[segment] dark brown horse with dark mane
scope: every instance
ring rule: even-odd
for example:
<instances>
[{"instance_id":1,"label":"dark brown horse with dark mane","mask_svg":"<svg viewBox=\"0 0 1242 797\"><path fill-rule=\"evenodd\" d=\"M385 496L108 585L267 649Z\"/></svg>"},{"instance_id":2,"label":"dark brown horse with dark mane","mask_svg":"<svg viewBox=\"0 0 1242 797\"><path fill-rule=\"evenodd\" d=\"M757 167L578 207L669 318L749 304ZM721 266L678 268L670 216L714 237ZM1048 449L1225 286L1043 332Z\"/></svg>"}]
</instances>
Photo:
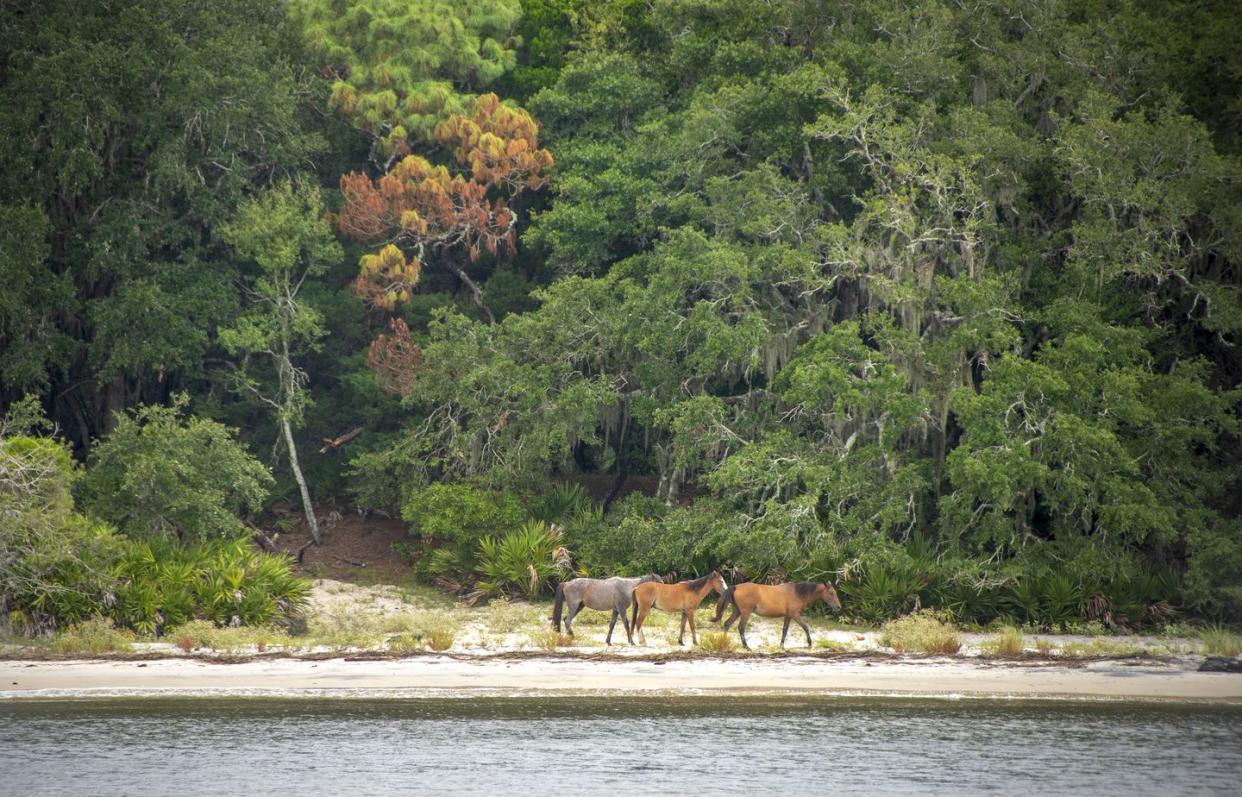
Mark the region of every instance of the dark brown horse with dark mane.
<instances>
[{"instance_id":1,"label":"dark brown horse with dark mane","mask_svg":"<svg viewBox=\"0 0 1242 797\"><path fill-rule=\"evenodd\" d=\"M633 596L633 619L631 624L642 644L646 644L642 626L651 609L656 608L669 613L676 612L682 614L678 645L684 644L684 633L688 620L692 636L692 643L697 644L694 613L709 591L715 590L722 595L726 593L727 586L718 570L698 579L683 581L674 584L642 583L635 588Z\"/></svg>"},{"instance_id":2,"label":"dark brown horse with dark mane","mask_svg":"<svg viewBox=\"0 0 1242 797\"><path fill-rule=\"evenodd\" d=\"M726 632L735 620L739 620L739 635L744 647L749 648L745 635L745 630L752 613L764 617L785 617L781 643L784 647L791 621L798 623L806 634L808 649L812 644L809 628L801 617L803 610L816 600L822 599L837 612L842 608L834 586L825 582L812 583L786 583L778 585L765 585L753 583L736 584L728 590L719 603L714 622L719 622L727 605L732 607L732 613L723 626Z\"/></svg>"}]
</instances>

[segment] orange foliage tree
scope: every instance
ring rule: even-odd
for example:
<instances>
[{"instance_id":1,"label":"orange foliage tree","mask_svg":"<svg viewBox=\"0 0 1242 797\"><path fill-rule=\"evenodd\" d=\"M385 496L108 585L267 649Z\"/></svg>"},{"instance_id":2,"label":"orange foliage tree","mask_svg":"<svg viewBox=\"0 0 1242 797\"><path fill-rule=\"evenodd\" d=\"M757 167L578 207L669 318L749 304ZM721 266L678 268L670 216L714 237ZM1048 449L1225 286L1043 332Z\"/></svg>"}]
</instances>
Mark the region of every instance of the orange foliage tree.
<instances>
[{"instance_id":1,"label":"orange foliage tree","mask_svg":"<svg viewBox=\"0 0 1242 797\"><path fill-rule=\"evenodd\" d=\"M370 346L368 352L368 365L375 375L380 386L384 391L394 395L405 396L412 390L417 380L417 373L422 361L422 352L419 346L413 342L409 328L405 321L398 318L390 321L391 334L381 334Z\"/></svg>"},{"instance_id":2,"label":"orange foliage tree","mask_svg":"<svg viewBox=\"0 0 1242 797\"><path fill-rule=\"evenodd\" d=\"M538 145L538 123L524 110L503 105L495 94L484 94L473 99L469 115L452 115L435 127L435 141L451 151L462 171L456 172L416 154L407 154L378 180L356 172L343 176L340 183L344 204L336 222L344 236L380 247L361 259L359 274L353 290L371 305L390 310L410 297L428 259L445 266L460 279L490 323L496 319L483 300L482 291L452 250L465 250L470 264L477 261L484 250L494 256L514 252L516 216L509 206L516 195L543 186L554 160L549 152Z\"/></svg>"}]
</instances>

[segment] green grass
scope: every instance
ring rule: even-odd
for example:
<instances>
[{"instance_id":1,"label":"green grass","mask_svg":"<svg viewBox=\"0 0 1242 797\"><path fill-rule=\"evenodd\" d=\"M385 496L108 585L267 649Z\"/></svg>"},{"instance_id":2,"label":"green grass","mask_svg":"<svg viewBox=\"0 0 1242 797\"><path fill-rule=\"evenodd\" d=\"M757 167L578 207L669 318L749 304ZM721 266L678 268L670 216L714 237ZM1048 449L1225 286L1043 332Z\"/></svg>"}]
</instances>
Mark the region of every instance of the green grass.
<instances>
[{"instance_id":1,"label":"green grass","mask_svg":"<svg viewBox=\"0 0 1242 797\"><path fill-rule=\"evenodd\" d=\"M709 632L699 635L698 648L706 652L718 654L731 652L736 649L736 643L732 635L727 632L721 631L719 632Z\"/></svg>"},{"instance_id":2,"label":"green grass","mask_svg":"<svg viewBox=\"0 0 1242 797\"><path fill-rule=\"evenodd\" d=\"M177 647L186 652L196 649L209 649L215 651L236 652L253 647L260 653L273 646L290 647L296 644L284 629L267 626L245 626L237 628L219 628L209 621L195 620L177 627L166 634L166 638L172 641Z\"/></svg>"},{"instance_id":3,"label":"green grass","mask_svg":"<svg viewBox=\"0 0 1242 797\"><path fill-rule=\"evenodd\" d=\"M1144 656L1159 655L1160 651L1121 641L1099 638L1086 642L1070 642L1061 646L1058 652L1060 656L1068 658L1091 658Z\"/></svg>"},{"instance_id":4,"label":"green grass","mask_svg":"<svg viewBox=\"0 0 1242 797\"><path fill-rule=\"evenodd\" d=\"M822 638L815 641L814 647L819 650L824 650L836 652L845 652L853 650L853 646L848 643L832 639Z\"/></svg>"},{"instance_id":5,"label":"green grass","mask_svg":"<svg viewBox=\"0 0 1242 797\"><path fill-rule=\"evenodd\" d=\"M1219 626L1214 626L1203 630L1200 634L1202 645L1202 650L1205 655L1230 657L1242 655L1242 636Z\"/></svg>"},{"instance_id":6,"label":"green grass","mask_svg":"<svg viewBox=\"0 0 1242 797\"><path fill-rule=\"evenodd\" d=\"M65 655L97 655L110 652L128 652L134 637L129 633L115 629L111 619L96 617L61 631L51 643L51 649L57 653Z\"/></svg>"},{"instance_id":7,"label":"green grass","mask_svg":"<svg viewBox=\"0 0 1242 797\"><path fill-rule=\"evenodd\" d=\"M571 647L577 644L577 639L550 629L540 631L532 632L529 635L530 644L535 648L546 651L554 651L562 647Z\"/></svg>"},{"instance_id":8,"label":"green grass","mask_svg":"<svg viewBox=\"0 0 1242 797\"><path fill-rule=\"evenodd\" d=\"M454 642L454 634L450 631L446 629L437 629L430 632L427 636L427 641L428 645L433 651L442 652L449 650L452 646Z\"/></svg>"},{"instance_id":9,"label":"green grass","mask_svg":"<svg viewBox=\"0 0 1242 797\"><path fill-rule=\"evenodd\" d=\"M497 599L490 602L487 606L484 621L491 634L510 634L522 632L531 632L548 627L550 611L543 605Z\"/></svg>"},{"instance_id":10,"label":"green grass","mask_svg":"<svg viewBox=\"0 0 1242 797\"><path fill-rule=\"evenodd\" d=\"M1023 655L1025 647L1025 637L1020 629L1013 627L1005 627L994 637L981 643L981 648L987 655L1010 658L1017 658Z\"/></svg>"},{"instance_id":11,"label":"green grass","mask_svg":"<svg viewBox=\"0 0 1242 797\"><path fill-rule=\"evenodd\" d=\"M956 654L961 648L961 640L954 626L940 619L930 611L923 611L890 621L881 628L880 644L891 648L898 653Z\"/></svg>"}]
</instances>

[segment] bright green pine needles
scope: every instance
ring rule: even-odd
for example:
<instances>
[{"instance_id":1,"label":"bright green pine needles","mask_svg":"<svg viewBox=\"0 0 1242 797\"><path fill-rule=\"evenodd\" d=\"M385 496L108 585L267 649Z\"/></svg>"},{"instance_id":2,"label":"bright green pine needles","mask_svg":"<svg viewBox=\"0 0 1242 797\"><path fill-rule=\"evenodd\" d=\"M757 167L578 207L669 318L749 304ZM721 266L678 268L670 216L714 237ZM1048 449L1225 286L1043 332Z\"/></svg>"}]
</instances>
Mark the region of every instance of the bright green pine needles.
<instances>
[{"instance_id":1,"label":"bright green pine needles","mask_svg":"<svg viewBox=\"0 0 1242 797\"><path fill-rule=\"evenodd\" d=\"M346 3L341 0L299 0L291 4L290 14L303 26L311 54L336 77L332 85L330 104L353 119L357 126L379 136L386 130L389 149L409 137L429 141L437 124L453 113L465 113L471 93L459 91L458 87L480 88L494 81L517 62L510 34L522 10L517 0L488 0L466 3L437 0L364 0Z\"/></svg>"}]
</instances>

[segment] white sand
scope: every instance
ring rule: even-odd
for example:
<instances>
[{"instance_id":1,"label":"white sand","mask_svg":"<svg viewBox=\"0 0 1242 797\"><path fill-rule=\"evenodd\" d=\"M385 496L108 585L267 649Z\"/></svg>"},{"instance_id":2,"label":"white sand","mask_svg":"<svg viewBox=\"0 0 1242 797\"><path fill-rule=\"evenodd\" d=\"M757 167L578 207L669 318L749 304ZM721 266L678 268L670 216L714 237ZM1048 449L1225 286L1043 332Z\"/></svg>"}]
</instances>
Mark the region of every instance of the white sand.
<instances>
[{"instance_id":1,"label":"white sand","mask_svg":"<svg viewBox=\"0 0 1242 797\"><path fill-rule=\"evenodd\" d=\"M597 693L744 695L762 693L834 695L867 694L901 696L1144 699L1242 703L1242 675L1200 672L1170 663L1099 662L1087 665L990 663L946 659L885 661L801 659L739 660L703 658L662 663L617 660L466 658L422 656L407 659L374 661L266 659L228 665L181 658L149 661L0 662L0 699L118 695L150 696L154 695L393 696L573 695Z\"/></svg>"}]
</instances>

